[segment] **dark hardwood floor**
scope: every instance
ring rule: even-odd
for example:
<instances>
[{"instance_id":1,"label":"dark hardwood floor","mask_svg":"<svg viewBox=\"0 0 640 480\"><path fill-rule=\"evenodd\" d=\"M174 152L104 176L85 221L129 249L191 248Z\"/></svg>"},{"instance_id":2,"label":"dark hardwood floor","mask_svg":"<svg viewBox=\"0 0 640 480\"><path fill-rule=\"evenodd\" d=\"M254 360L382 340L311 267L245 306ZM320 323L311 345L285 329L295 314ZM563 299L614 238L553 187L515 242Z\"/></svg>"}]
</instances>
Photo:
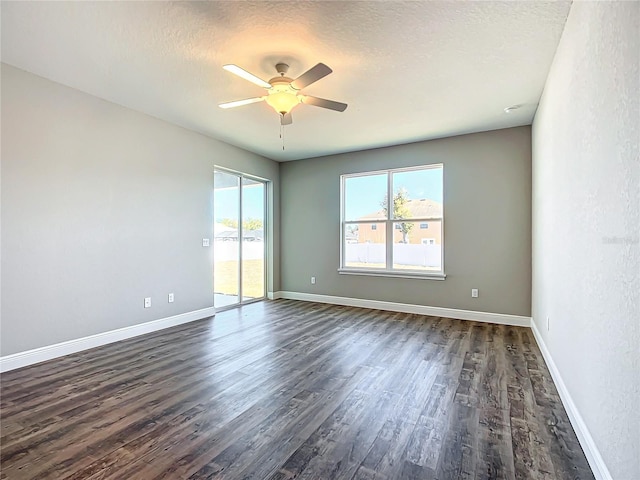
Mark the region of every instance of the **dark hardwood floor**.
<instances>
[{"instance_id":1,"label":"dark hardwood floor","mask_svg":"<svg viewBox=\"0 0 640 480\"><path fill-rule=\"evenodd\" d=\"M356 308L282 300L259 303L220 313L215 317L2 374L0 478L5 479L312 479L589 479L593 477L532 335L528 329Z\"/></svg>"}]
</instances>

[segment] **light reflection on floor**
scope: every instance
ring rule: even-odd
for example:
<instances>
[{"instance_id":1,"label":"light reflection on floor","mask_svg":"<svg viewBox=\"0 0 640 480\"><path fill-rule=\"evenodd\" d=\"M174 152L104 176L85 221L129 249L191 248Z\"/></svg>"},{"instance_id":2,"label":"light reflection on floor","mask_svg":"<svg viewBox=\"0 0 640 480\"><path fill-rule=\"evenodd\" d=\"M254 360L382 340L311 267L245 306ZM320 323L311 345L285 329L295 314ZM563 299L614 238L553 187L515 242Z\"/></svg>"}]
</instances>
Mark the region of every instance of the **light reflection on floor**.
<instances>
[{"instance_id":1,"label":"light reflection on floor","mask_svg":"<svg viewBox=\"0 0 640 480\"><path fill-rule=\"evenodd\" d=\"M224 308L229 306L234 305L239 303L239 296L235 295L230 295L224 294L214 293L214 308ZM247 297L243 297L243 301L248 301L253 300L253 297Z\"/></svg>"},{"instance_id":2,"label":"light reflection on floor","mask_svg":"<svg viewBox=\"0 0 640 480\"><path fill-rule=\"evenodd\" d=\"M253 374L264 375L278 371L283 367L279 358L287 352L279 341L284 339L284 335L276 333L279 322L266 322L264 312L265 302L259 301L227 309L217 313L213 319L209 333L213 341L202 346L201 355L216 360L209 365L208 370L212 380L228 374L234 371L238 374L244 375ZM232 306L238 302L238 296L215 294L215 305L218 310L222 305ZM228 358L237 357L243 357L241 362L228 362ZM260 346L255 345L255 337L265 339ZM244 297L244 301L254 299L250 297Z\"/></svg>"},{"instance_id":3,"label":"light reflection on floor","mask_svg":"<svg viewBox=\"0 0 640 480\"><path fill-rule=\"evenodd\" d=\"M263 312L270 301L261 301L234 308L227 308L217 313L213 320L209 333L214 341L203 345L201 354L210 359L217 359L209 364L208 369L212 380L231 373L229 368L233 368L237 374L247 375L270 376L278 373L283 367L283 359L292 355L307 355L311 352L297 349L296 344L309 344L301 340L307 337L315 337L318 325L308 329L301 329L295 324L295 330L291 329L280 330L281 324L290 322L290 318L285 317L280 321L267 320ZM337 347L342 355L332 357L318 364L316 369L320 371L332 369L332 377L341 378L351 371L353 365L349 358L359 355L380 340L380 332L370 332L366 326L358 337L348 335L335 337L330 344L320 343L319 350ZM326 311L326 321L330 321L348 307L321 305L316 305L307 314L321 314ZM238 296L216 294L216 309L223 305L231 306L238 301ZM367 316L359 313L357 323L366 323ZM240 366L237 362L227 362L232 357L239 357L243 359ZM292 343L291 334L295 332L299 342ZM256 347L255 338L261 338L264 342ZM304 322L304 314L299 321Z\"/></svg>"}]
</instances>

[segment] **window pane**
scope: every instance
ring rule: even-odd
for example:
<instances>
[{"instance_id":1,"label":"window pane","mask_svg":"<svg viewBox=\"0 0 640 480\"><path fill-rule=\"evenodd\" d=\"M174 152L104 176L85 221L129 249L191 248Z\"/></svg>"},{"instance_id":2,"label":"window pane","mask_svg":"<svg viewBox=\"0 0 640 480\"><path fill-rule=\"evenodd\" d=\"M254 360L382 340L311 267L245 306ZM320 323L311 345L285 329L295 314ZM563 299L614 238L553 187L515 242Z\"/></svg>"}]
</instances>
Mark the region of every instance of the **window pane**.
<instances>
[{"instance_id":1,"label":"window pane","mask_svg":"<svg viewBox=\"0 0 640 480\"><path fill-rule=\"evenodd\" d=\"M393 219L418 218L442 218L443 185L442 166L432 167L422 170L403 171L392 174L392 180L394 196L393 209Z\"/></svg>"},{"instance_id":2,"label":"window pane","mask_svg":"<svg viewBox=\"0 0 640 480\"><path fill-rule=\"evenodd\" d=\"M265 297L265 250L264 245L265 211L265 183L243 177L242 182L242 260L242 295L244 300Z\"/></svg>"},{"instance_id":3,"label":"window pane","mask_svg":"<svg viewBox=\"0 0 640 480\"><path fill-rule=\"evenodd\" d=\"M361 268L386 268L386 244L385 223L346 224L344 230L344 267Z\"/></svg>"},{"instance_id":4,"label":"window pane","mask_svg":"<svg viewBox=\"0 0 640 480\"><path fill-rule=\"evenodd\" d=\"M419 271L424 273L443 272L443 166L438 164L408 169L389 170L385 173L371 173L353 177L343 176L343 186L342 225L344 230L342 267ZM386 245L387 235L392 242L391 246Z\"/></svg>"},{"instance_id":5,"label":"window pane","mask_svg":"<svg viewBox=\"0 0 640 480\"><path fill-rule=\"evenodd\" d=\"M414 222L394 222L393 251L393 269L408 269L428 271L442 271L442 224L441 220L429 221L429 229L420 229L420 223Z\"/></svg>"},{"instance_id":6,"label":"window pane","mask_svg":"<svg viewBox=\"0 0 640 480\"><path fill-rule=\"evenodd\" d=\"M345 204L344 208L345 216L344 220L348 221L372 219L373 220L386 219L386 214L384 208L384 203L386 198L387 184L387 174L378 174L354 177L346 177L344 184L344 196Z\"/></svg>"},{"instance_id":7,"label":"window pane","mask_svg":"<svg viewBox=\"0 0 640 480\"><path fill-rule=\"evenodd\" d=\"M240 177L226 172L214 171L214 295L214 305L218 308L239 303L239 268L240 252L238 238L239 210L240 198Z\"/></svg>"}]
</instances>

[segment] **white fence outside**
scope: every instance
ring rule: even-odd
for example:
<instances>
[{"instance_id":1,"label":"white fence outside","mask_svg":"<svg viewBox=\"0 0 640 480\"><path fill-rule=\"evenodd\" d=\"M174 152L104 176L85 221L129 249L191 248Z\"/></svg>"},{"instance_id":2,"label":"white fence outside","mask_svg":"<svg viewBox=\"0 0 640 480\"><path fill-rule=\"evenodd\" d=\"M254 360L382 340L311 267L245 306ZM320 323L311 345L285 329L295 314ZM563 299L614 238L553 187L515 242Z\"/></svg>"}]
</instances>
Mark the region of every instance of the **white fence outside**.
<instances>
[{"instance_id":1,"label":"white fence outside","mask_svg":"<svg viewBox=\"0 0 640 480\"><path fill-rule=\"evenodd\" d=\"M394 244L393 249L394 264L410 267L441 269L441 247L437 245L415 244ZM359 244L345 244L345 263L361 263L384 264L386 254L384 244L361 243ZM238 260L238 242L216 240L214 254L216 262ZM243 258L247 260L264 259L264 242L258 241L243 241Z\"/></svg>"},{"instance_id":2,"label":"white fence outside","mask_svg":"<svg viewBox=\"0 0 640 480\"><path fill-rule=\"evenodd\" d=\"M410 267L425 268L432 268L441 269L441 249L440 245L415 244L394 244L393 249L393 258L394 264ZM345 264L354 263L362 263L385 264L386 260L386 256L385 245L381 244L367 243L349 243L345 245Z\"/></svg>"},{"instance_id":3,"label":"white fence outside","mask_svg":"<svg viewBox=\"0 0 640 480\"><path fill-rule=\"evenodd\" d=\"M238 249L239 245L237 241L232 241L214 240L214 258L216 262L238 260ZM252 260L263 259L265 246L264 242L260 241L243 241L242 244L244 260Z\"/></svg>"}]
</instances>

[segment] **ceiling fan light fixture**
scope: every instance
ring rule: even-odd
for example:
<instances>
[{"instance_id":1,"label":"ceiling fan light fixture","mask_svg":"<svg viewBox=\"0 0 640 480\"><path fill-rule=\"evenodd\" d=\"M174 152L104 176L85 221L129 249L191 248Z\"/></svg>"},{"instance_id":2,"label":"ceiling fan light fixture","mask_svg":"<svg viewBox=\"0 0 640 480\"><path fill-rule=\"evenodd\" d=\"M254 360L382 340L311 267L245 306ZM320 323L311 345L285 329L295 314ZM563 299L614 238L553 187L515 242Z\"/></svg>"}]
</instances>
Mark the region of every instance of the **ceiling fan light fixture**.
<instances>
[{"instance_id":1,"label":"ceiling fan light fixture","mask_svg":"<svg viewBox=\"0 0 640 480\"><path fill-rule=\"evenodd\" d=\"M288 113L297 105L301 102L301 100L294 89L289 84L284 82L280 83L276 83L272 81L272 87L269 91L269 94L265 100L276 112L283 115Z\"/></svg>"},{"instance_id":2,"label":"ceiling fan light fixture","mask_svg":"<svg viewBox=\"0 0 640 480\"><path fill-rule=\"evenodd\" d=\"M265 88L267 92L266 96L219 104L219 108L231 108L257 102L264 101L278 113L281 119L281 126L292 124L291 112L298 104L303 103L339 112L345 111L347 104L330 100L300 94L299 91L333 72L326 64L319 63L299 76L295 80L285 76L288 70L288 64L278 63L275 70L280 74L267 82L239 67L232 64L224 65L223 69Z\"/></svg>"}]
</instances>

